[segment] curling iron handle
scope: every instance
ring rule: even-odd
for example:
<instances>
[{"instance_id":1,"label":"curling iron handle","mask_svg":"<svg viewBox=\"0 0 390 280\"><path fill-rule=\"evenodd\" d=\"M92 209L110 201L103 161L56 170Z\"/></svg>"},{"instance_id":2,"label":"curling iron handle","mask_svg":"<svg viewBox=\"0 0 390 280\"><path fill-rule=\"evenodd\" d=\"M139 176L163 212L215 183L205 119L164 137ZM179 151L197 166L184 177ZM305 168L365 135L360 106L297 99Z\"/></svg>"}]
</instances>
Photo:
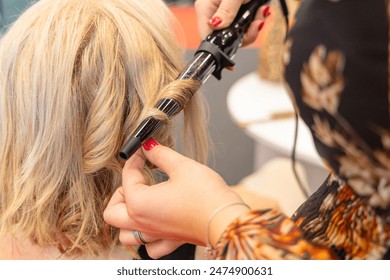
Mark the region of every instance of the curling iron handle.
<instances>
[{"instance_id":1,"label":"curling iron handle","mask_svg":"<svg viewBox=\"0 0 390 280\"><path fill-rule=\"evenodd\" d=\"M216 66L213 74L217 79L221 79L221 73L224 68L235 64L232 60L240 46L242 45L244 35L255 18L258 9L271 0L253 0L248 3L241 6L235 19L229 27L221 30L215 30L205 38L196 52L196 54L203 52L209 53L213 55L215 59Z\"/></svg>"}]
</instances>

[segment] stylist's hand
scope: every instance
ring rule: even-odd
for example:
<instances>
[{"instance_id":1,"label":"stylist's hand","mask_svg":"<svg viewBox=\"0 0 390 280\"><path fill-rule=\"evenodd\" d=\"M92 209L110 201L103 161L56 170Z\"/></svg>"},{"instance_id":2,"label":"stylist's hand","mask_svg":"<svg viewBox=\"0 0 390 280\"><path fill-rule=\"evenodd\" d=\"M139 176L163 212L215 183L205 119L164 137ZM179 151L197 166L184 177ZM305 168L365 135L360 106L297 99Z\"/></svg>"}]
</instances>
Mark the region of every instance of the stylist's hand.
<instances>
[{"instance_id":1,"label":"stylist's hand","mask_svg":"<svg viewBox=\"0 0 390 280\"><path fill-rule=\"evenodd\" d=\"M240 197L226 185L225 181L216 173L207 167L157 143L152 138L143 145L143 151L139 151L126 162L123 171L123 186L116 191L104 213L106 222L121 229L120 240L127 245L135 245L132 231L139 230L148 243L146 248L150 256L154 258L167 254L181 244L190 243L201 245L206 245L208 239L214 246L225 227L236 217L249 210L244 206L238 204L223 211L216 217L207 233L207 225L213 212L221 206L242 201ZM146 185L142 172L145 162L145 158L168 175L170 180L159 184L151 186Z\"/></svg>"},{"instance_id":2,"label":"stylist's hand","mask_svg":"<svg viewBox=\"0 0 390 280\"><path fill-rule=\"evenodd\" d=\"M211 31L226 28L232 23L241 5L250 2L250 0L196 0L195 5L196 15L197 13L198 27L199 31L202 38L206 37ZM244 37L243 46L254 42L259 32L264 25L265 18L269 15L269 6L263 5L258 11L255 18Z\"/></svg>"}]
</instances>

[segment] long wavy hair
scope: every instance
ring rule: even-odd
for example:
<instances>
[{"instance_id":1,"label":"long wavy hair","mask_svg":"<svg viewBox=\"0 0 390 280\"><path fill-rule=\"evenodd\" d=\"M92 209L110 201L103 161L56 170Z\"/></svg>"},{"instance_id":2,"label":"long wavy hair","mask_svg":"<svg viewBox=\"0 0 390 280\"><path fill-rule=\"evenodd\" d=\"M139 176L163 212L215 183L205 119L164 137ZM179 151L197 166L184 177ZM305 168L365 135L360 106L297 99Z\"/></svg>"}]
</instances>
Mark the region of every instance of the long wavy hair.
<instances>
[{"instance_id":1,"label":"long wavy hair","mask_svg":"<svg viewBox=\"0 0 390 280\"><path fill-rule=\"evenodd\" d=\"M0 219L1 233L21 235L41 246L59 246L67 254L97 254L100 250L111 248L115 240L116 231L103 222L103 211L115 188L121 185L121 173L124 162L119 159L118 151L126 139L145 116L155 114L162 118L153 108L159 99L183 93L189 101L184 108L185 130L192 156L204 163L207 158L207 139L201 94L194 94L200 85L189 81L174 81L182 67L182 52L173 33L172 17L168 8L159 0L41 0L27 9L2 38L0 44ZM163 144L174 147L174 130L168 122L166 128L156 135L156 139ZM151 184L154 179L151 169L145 165L145 174Z\"/></svg>"}]
</instances>

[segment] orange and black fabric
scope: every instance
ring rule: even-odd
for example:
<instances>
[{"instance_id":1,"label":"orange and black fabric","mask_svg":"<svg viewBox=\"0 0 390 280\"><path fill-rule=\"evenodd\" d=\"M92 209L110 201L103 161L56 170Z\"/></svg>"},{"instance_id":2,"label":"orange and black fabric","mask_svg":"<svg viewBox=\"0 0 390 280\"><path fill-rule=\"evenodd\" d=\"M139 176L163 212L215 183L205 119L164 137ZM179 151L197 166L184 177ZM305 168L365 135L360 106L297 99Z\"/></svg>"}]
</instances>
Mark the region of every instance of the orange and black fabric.
<instances>
[{"instance_id":1,"label":"orange and black fabric","mask_svg":"<svg viewBox=\"0 0 390 280\"><path fill-rule=\"evenodd\" d=\"M328 259L332 258L347 259L390 259L390 165L389 22L390 6L387 0L370 1L358 0L303 0L296 17L295 22L286 39L283 57L285 68L286 87L299 114L311 131L318 152L331 171L331 175L305 203L301 205L291 219L272 210L251 212L232 223L221 238L217 247L217 258L262 259Z\"/></svg>"}]
</instances>

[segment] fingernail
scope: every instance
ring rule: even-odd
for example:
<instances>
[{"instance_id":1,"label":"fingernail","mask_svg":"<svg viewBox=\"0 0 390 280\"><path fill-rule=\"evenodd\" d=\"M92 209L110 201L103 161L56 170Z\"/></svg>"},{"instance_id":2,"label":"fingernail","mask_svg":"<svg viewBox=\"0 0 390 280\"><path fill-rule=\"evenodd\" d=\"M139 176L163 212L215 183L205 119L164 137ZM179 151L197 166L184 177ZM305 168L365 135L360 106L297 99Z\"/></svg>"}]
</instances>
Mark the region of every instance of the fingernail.
<instances>
[{"instance_id":1,"label":"fingernail","mask_svg":"<svg viewBox=\"0 0 390 280\"><path fill-rule=\"evenodd\" d=\"M265 22L263 21L261 22L260 23L258 27L258 31L260 31L263 27Z\"/></svg>"},{"instance_id":2,"label":"fingernail","mask_svg":"<svg viewBox=\"0 0 390 280\"><path fill-rule=\"evenodd\" d=\"M149 151L153 148L158 145L158 141L157 143L153 138L149 138L148 140L143 143L143 146L145 150Z\"/></svg>"},{"instance_id":3,"label":"fingernail","mask_svg":"<svg viewBox=\"0 0 390 280\"><path fill-rule=\"evenodd\" d=\"M269 9L270 11L270 7L268 6L264 9L263 14L264 15L262 16L267 17L270 15Z\"/></svg>"},{"instance_id":4,"label":"fingernail","mask_svg":"<svg viewBox=\"0 0 390 280\"><path fill-rule=\"evenodd\" d=\"M211 20L210 18L209 24L215 27L216 27L222 23L222 18L221 18L217 16L215 18L214 16Z\"/></svg>"}]
</instances>

